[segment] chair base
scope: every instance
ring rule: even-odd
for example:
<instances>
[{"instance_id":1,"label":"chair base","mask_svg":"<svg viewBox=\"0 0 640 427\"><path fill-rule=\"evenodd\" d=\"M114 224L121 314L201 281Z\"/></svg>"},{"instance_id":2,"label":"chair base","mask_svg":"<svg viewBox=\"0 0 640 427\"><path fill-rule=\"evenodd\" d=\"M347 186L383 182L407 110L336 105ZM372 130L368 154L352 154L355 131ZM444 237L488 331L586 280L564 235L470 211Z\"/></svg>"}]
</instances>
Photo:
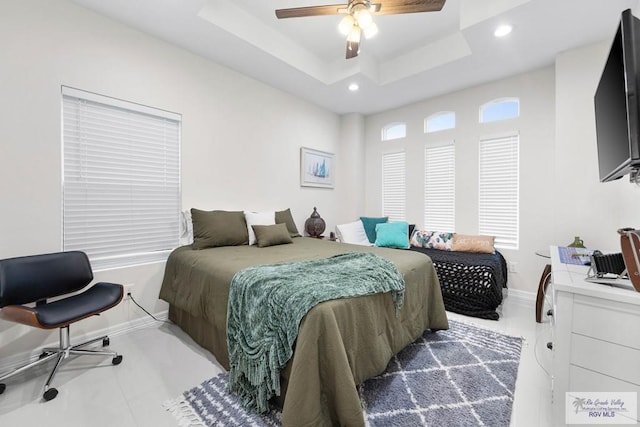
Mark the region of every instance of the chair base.
<instances>
[{"instance_id":1,"label":"chair base","mask_svg":"<svg viewBox=\"0 0 640 427\"><path fill-rule=\"evenodd\" d=\"M103 341L103 347L109 345L109 340L108 336L103 336L71 347L69 336L69 325L59 329L60 343L58 348L44 348L38 359L14 370L4 375L0 376L0 395L5 391L6 386L2 381L13 376L53 359L58 359L45 384L43 390L43 400L48 401L54 399L59 391L51 386L54 377L62 363L72 354L79 355L104 356L112 356L112 365L118 365L121 363L123 356L111 351L106 351L83 349L80 348L99 341Z\"/></svg>"}]
</instances>

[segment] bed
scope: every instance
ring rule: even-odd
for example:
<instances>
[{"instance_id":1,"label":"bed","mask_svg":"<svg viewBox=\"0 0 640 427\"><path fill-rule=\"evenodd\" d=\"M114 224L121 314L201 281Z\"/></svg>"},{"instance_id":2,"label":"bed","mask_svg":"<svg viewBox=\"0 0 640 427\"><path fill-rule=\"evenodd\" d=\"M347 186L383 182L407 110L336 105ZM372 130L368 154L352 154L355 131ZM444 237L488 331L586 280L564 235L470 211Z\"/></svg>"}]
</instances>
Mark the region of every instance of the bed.
<instances>
[{"instance_id":1,"label":"bed","mask_svg":"<svg viewBox=\"0 0 640 427\"><path fill-rule=\"evenodd\" d=\"M393 262L405 279L404 305L397 316L390 294L379 294L322 302L310 310L300 323L294 354L281 374L282 391L278 402L282 409L283 425L309 426L326 425L339 425L362 426L364 422L356 385L384 371L391 357L420 336L425 329L440 330L449 328L438 279L430 258L415 252L353 245L305 237L292 238L294 243L261 248L247 245L217 247L198 250L185 246L176 249L168 259L159 297L170 304L169 317L202 346L212 352L221 365L230 369L226 337L226 317L230 283L236 272L253 265L312 260L350 252L373 252Z\"/></svg>"},{"instance_id":2,"label":"bed","mask_svg":"<svg viewBox=\"0 0 640 427\"><path fill-rule=\"evenodd\" d=\"M499 320L499 315L496 310L502 302L502 291L507 285L507 266L504 257L494 248L494 237L446 232L419 230L414 230L414 226L402 221L394 223L403 231L406 223L407 235L398 235L398 240L392 246L404 250L408 249L428 255L432 260L438 276L446 309L450 311L470 316L494 320ZM336 232L340 241L361 245L379 245L376 233L378 226L393 226L386 217L361 217L360 220L336 226ZM409 244L407 246L407 236L411 236Z\"/></svg>"},{"instance_id":3,"label":"bed","mask_svg":"<svg viewBox=\"0 0 640 427\"><path fill-rule=\"evenodd\" d=\"M500 252L485 253L458 252L418 247L411 247L411 250L427 255L432 259L439 278L445 307L449 311L480 318L495 320L499 320L499 315L496 310L502 302L502 290L507 286L507 267L505 259Z\"/></svg>"}]
</instances>

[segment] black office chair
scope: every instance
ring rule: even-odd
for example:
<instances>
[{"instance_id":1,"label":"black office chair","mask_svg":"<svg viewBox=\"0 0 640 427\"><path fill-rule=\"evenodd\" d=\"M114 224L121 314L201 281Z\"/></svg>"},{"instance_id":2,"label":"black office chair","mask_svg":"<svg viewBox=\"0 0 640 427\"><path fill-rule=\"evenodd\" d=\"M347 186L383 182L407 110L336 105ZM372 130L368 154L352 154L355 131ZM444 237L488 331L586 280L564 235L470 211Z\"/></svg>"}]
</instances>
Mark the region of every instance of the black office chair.
<instances>
[{"instance_id":1,"label":"black office chair","mask_svg":"<svg viewBox=\"0 0 640 427\"><path fill-rule=\"evenodd\" d=\"M0 395L7 387L2 383L5 379L55 358L57 361L44 386L43 397L45 401L53 400L59 392L50 385L60 365L70 354L112 356L112 365L119 365L123 357L115 352L84 349L79 348L102 340L103 347L109 345L109 336L104 336L73 346L69 342L69 325L90 316L97 315L117 305L123 299L123 285L103 282L97 283L81 293L69 295L84 288L94 279L90 263L86 254L78 251L56 253L13 258L0 260L0 318L30 326L43 329L59 328L59 348L44 348L38 359L0 377ZM61 297L51 302L46 300Z\"/></svg>"}]
</instances>

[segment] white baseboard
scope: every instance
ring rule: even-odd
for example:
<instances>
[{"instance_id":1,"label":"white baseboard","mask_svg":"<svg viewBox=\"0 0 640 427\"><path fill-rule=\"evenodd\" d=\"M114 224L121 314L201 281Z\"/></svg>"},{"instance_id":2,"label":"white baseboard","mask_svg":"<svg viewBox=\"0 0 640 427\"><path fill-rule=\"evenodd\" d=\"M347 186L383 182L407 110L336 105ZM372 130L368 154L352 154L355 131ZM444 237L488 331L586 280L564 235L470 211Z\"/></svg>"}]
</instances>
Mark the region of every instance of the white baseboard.
<instances>
[{"instance_id":1,"label":"white baseboard","mask_svg":"<svg viewBox=\"0 0 640 427\"><path fill-rule=\"evenodd\" d=\"M125 334L134 330L153 326L158 327L162 324L146 315L145 316L125 322L120 324L83 334L75 334L71 330L71 337L72 343L79 343L86 342L99 337L107 335L113 337ZM0 360L0 373L4 374L26 364L30 361L35 361L40 355L43 348L51 347L56 348L59 346L59 341L55 340L30 351L9 356ZM159 320L163 321L168 319L168 309L153 315Z\"/></svg>"},{"instance_id":2,"label":"white baseboard","mask_svg":"<svg viewBox=\"0 0 640 427\"><path fill-rule=\"evenodd\" d=\"M504 297L520 302L527 303L536 302L536 294L532 292L513 289L507 288L504 293Z\"/></svg>"},{"instance_id":3,"label":"white baseboard","mask_svg":"<svg viewBox=\"0 0 640 427\"><path fill-rule=\"evenodd\" d=\"M119 324L101 331L98 331L92 334L94 337L98 337L102 335L117 336L130 332L134 330L152 326L160 326L160 323L149 316L145 315L146 316ZM164 310L164 311L154 314L155 318L159 321L164 321L168 320L168 310ZM91 340L90 336L84 340ZM77 340L82 342L82 339Z\"/></svg>"}]
</instances>

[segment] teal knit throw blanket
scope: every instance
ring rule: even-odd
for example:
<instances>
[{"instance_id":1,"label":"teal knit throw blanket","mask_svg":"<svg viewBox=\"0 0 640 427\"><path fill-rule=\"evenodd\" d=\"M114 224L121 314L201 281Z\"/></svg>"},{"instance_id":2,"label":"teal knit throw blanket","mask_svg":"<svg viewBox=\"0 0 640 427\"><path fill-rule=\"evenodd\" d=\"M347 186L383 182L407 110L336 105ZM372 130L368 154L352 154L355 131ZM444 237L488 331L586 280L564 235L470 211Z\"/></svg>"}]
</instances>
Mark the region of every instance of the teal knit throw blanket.
<instances>
[{"instance_id":1,"label":"teal knit throw blanket","mask_svg":"<svg viewBox=\"0 0 640 427\"><path fill-rule=\"evenodd\" d=\"M402 308L404 292L404 279L393 263L373 253L346 253L325 259L251 267L239 271L232 280L229 297L227 319L227 340L230 362L230 390L241 397L245 407L261 413L268 411L268 399L280 393L280 372L292 355L292 348L297 336L299 324L308 311L317 304L327 300L391 292L396 310Z\"/></svg>"}]
</instances>

